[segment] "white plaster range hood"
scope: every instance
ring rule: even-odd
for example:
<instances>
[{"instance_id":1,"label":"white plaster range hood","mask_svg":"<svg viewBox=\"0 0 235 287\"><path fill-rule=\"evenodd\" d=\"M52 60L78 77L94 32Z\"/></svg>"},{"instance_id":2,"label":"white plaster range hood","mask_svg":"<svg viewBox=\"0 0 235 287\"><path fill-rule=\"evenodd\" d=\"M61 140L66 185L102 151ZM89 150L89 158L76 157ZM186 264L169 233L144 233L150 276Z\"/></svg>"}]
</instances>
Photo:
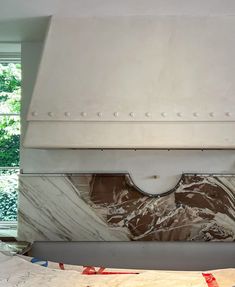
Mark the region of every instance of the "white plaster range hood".
<instances>
[{"instance_id":1,"label":"white plaster range hood","mask_svg":"<svg viewBox=\"0 0 235 287\"><path fill-rule=\"evenodd\" d=\"M229 16L217 17L133 16L130 17L80 18L52 18L45 44L34 90L28 114L28 126L24 143L25 147L42 148L225 148L235 148L235 17Z\"/></svg>"}]
</instances>

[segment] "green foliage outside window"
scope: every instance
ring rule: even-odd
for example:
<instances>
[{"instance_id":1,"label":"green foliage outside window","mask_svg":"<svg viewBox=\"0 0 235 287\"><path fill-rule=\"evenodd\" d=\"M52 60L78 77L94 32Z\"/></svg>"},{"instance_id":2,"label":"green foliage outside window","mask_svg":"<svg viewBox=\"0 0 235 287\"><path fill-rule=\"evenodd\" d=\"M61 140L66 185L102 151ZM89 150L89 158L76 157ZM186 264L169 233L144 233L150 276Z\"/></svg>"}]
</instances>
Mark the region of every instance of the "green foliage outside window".
<instances>
[{"instance_id":1,"label":"green foliage outside window","mask_svg":"<svg viewBox=\"0 0 235 287\"><path fill-rule=\"evenodd\" d=\"M17 176L18 170L13 169L15 170L1 170L0 177L0 221L16 221L17 219L17 198L18 178Z\"/></svg>"},{"instance_id":2,"label":"green foliage outside window","mask_svg":"<svg viewBox=\"0 0 235 287\"><path fill-rule=\"evenodd\" d=\"M0 114L13 114L11 115L0 115L0 167L18 167L19 165L20 128L20 120L19 116L15 116L15 114L19 114L20 110L21 80L21 68L20 64L9 63L11 64L0 64ZM17 219L17 175L18 169L1 169L0 176L0 221L9 221Z\"/></svg>"}]
</instances>

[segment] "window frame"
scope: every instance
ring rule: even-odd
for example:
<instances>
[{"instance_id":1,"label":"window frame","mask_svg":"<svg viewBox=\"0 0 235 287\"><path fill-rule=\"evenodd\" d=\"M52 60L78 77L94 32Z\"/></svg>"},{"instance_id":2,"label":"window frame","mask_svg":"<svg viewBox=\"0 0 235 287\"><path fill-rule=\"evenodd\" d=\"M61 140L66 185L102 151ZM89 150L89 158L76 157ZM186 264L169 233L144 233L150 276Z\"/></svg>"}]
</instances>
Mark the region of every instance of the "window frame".
<instances>
[{"instance_id":1,"label":"window frame","mask_svg":"<svg viewBox=\"0 0 235 287\"><path fill-rule=\"evenodd\" d=\"M0 64L8 64L12 63L17 64L21 64L21 52L17 52L13 51L6 52L0 51ZM3 233L6 230L11 230L9 229L16 231L16 237L17 235L17 227L18 221L0 221L0 240L5 241L14 241L15 237L8 236L4 236ZM0 113L0 118L6 116L10 116L19 117L19 120L21 120L21 114L20 112L18 113ZM20 166L13 166L15 167L9 166L0 166L0 171L5 169L6 170L14 169L20 171ZM6 48L7 50L7 45ZM21 70L22 72L22 67Z\"/></svg>"}]
</instances>

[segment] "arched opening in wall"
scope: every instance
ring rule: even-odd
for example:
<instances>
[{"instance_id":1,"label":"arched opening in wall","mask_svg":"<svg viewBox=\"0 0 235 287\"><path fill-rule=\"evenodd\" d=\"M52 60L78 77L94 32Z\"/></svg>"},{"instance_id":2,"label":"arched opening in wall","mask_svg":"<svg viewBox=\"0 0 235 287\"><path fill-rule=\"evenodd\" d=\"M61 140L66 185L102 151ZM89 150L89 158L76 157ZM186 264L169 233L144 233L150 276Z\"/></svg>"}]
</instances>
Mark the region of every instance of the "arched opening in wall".
<instances>
[{"instance_id":1,"label":"arched opening in wall","mask_svg":"<svg viewBox=\"0 0 235 287\"><path fill-rule=\"evenodd\" d=\"M19 158L20 146L20 112L21 90L21 61L20 44L16 44L0 43L0 238L16 237L17 233L17 211L18 189Z\"/></svg>"}]
</instances>

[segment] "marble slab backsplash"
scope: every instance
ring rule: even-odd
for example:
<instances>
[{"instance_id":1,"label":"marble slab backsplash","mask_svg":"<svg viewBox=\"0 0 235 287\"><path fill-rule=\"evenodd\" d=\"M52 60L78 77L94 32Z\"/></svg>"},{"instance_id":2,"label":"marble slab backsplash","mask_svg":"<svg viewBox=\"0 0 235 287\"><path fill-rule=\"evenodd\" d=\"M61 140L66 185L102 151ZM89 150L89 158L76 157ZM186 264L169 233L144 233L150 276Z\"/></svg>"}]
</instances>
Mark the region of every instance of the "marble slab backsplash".
<instances>
[{"instance_id":1,"label":"marble slab backsplash","mask_svg":"<svg viewBox=\"0 0 235 287\"><path fill-rule=\"evenodd\" d=\"M36 240L71 241L194 241L235 241L235 175L217 175L183 174L177 186L164 194L152 196L143 192L136 187L128 174L84 174L40 175L20 175L18 223L18 239L32 242Z\"/></svg>"}]
</instances>

